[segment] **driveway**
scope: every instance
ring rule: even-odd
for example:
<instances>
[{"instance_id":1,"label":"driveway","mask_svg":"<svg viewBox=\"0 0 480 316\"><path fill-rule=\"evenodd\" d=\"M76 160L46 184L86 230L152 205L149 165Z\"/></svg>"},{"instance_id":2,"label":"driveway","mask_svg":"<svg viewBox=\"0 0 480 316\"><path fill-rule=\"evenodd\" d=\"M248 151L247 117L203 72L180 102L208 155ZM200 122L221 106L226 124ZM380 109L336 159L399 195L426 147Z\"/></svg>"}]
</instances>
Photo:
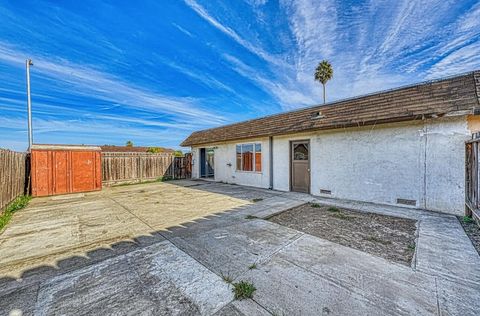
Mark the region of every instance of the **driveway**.
<instances>
[{"instance_id":1,"label":"driveway","mask_svg":"<svg viewBox=\"0 0 480 316\"><path fill-rule=\"evenodd\" d=\"M308 195L273 191L201 181L175 181L110 188L97 193L49 198L34 199L29 207L17 213L7 228L0 236L0 315L89 315L93 314L114 315L325 315L475 315L480 309L480 258L455 217L425 211L345 201L319 199ZM311 201L418 220L418 237L414 263L409 267L315 237L262 219L276 213L302 204ZM257 289L252 300L234 301L231 285L225 282L225 278L252 282Z\"/></svg>"}]
</instances>

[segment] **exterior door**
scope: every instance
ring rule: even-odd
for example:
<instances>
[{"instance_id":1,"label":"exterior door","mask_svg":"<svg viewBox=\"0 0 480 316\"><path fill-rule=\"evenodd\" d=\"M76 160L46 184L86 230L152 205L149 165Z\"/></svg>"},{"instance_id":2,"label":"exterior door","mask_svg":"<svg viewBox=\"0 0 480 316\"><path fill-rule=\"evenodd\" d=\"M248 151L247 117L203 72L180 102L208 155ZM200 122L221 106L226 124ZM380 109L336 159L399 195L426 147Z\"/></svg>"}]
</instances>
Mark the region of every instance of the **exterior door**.
<instances>
[{"instance_id":1,"label":"exterior door","mask_svg":"<svg viewBox=\"0 0 480 316\"><path fill-rule=\"evenodd\" d=\"M214 149L212 148L201 148L200 151L200 177L208 178L209 177L214 177Z\"/></svg>"},{"instance_id":2,"label":"exterior door","mask_svg":"<svg viewBox=\"0 0 480 316\"><path fill-rule=\"evenodd\" d=\"M310 157L309 150L309 141L292 141L290 147L291 155L290 153L291 161L291 191L307 193L310 193L310 168L309 157Z\"/></svg>"},{"instance_id":3,"label":"exterior door","mask_svg":"<svg viewBox=\"0 0 480 316\"><path fill-rule=\"evenodd\" d=\"M207 173L206 176L209 177L214 177L214 149L212 148L207 148L206 151L206 169Z\"/></svg>"}]
</instances>

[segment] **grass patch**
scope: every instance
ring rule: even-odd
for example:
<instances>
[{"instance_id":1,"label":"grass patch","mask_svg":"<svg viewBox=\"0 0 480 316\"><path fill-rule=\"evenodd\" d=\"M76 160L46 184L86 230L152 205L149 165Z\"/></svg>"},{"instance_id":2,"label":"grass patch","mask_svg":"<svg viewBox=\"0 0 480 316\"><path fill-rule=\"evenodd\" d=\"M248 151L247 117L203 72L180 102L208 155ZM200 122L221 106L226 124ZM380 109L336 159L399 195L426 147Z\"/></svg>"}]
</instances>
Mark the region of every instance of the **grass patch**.
<instances>
[{"instance_id":1,"label":"grass patch","mask_svg":"<svg viewBox=\"0 0 480 316\"><path fill-rule=\"evenodd\" d=\"M253 215L248 215L244 218L247 219L256 219L257 217Z\"/></svg>"},{"instance_id":2,"label":"grass patch","mask_svg":"<svg viewBox=\"0 0 480 316\"><path fill-rule=\"evenodd\" d=\"M388 245L391 244L391 241L387 240L384 240L374 236L369 236L363 239L371 242L379 243L384 245Z\"/></svg>"},{"instance_id":3,"label":"grass patch","mask_svg":"<svg viewBox=\"0 0 480 316\"><path fill-rule=\"evenodd\" d=\"M18 197L7 206L4 212L0 217L0 231L4 230L3 229L11 219L14 213L19 210L27 206L32 197L29 196L22 196Z\"/></svg>"},{"instance_id":4,"label":"grass patch","mask_svg":"<svg viewBox=\"0 0 480 316\"><path fill-rule=\"evenodd\" d=\"M322 205L318 203L310 203L310 206L315 208L319 208L323 206Z\"/></svg>"},{"instance_id":5,"label":"grass patch","mask_svg":"<svg viewBox=\"0 0 480 316\"><path fill-rule=\"evenodd\" d=\"M223 281L229 284L231 284L233 281L232 277L228 276L230 275L224 275L222 272L221 276Z\"/></svg>"},{"instance_id":6,"label":"grass patch","mask_svg":"<svg viewBox=\"0 0 480 316\"><path fill-rule=\"evenodd\" d=\"M329 207L327 210L327 211L335 213L338 213L340 211L337 207L331 206L333 207Z\"/></svg>"},{"instance_id":7,"label":"grass patch","mask_svg":"<svg viewBox=\"0 0 480 316\"><path fill-rule=\"evenodd\" d=\"M232 290L234 294L235 299L240 300L248 298L252 298L254 293L256 290L255 286L252 283L244 281L241 281L237 283L233 283L233 288Z\"/></svg>"},{"instance_id":8,"label":"grass patch","mask_svg":"<svg viewBox=\"0 0 480 316\"><path fill-rule=\"evenodd\" d=\"M256 203L257 202L263 201L263 198L255 198L251 200L253 201L252 202Z\"/></svg>"},{"instance_id":9,"label":"grass patch","mask_svg":"<svg viewBox=\"0 0 480 316\"><path fill-rule=\"evenodd\" d=\"M334 213L332 214L331 215L331 216L336 218L344 220L349 220L353 218L351 217L341 213Z\"/></svg>"},{"instance_id":10,"label":"grass patch","mask_svg":"<svg viewBox=\"0 0 480 316\"><path fill-rule=\"evenodd\" d=\"M463 216L463 222L468 223L472 223L474 221L472 217L467 216Z\"/></svg>"},{"instance_id":11,"label":"grass patch","mask_svg":"<svg viewBox=\"0 0 480 316\"><path fill-rule=\"evenodd\" d=\"M254 263L247 268L250 270L252 270L257 268L257 265Z\"/></svg>"}]
</instances>

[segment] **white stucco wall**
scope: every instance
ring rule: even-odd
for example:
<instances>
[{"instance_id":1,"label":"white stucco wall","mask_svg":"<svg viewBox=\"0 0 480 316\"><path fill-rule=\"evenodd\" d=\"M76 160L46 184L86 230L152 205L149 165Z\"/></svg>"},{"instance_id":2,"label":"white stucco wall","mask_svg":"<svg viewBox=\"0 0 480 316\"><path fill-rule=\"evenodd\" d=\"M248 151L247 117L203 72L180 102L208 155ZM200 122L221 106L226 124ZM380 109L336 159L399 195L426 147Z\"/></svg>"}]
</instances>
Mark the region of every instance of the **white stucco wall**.
<instances>
[{"instance_id":1,"label":"white stucco wall","mask_svg":"<svg viewBox=\"0 0 480 316\"><path fill-rule=\"evenodd\" d=\"M471 134L467 127L466 116L422 121L379 125L375 126L275 137L273 143L273 188L277 190L288 191L290 187L289 164L289 152L290 140L310 139L311 195L321 195L320 189L330 190L332 194L327 196L337 198L397 205L397 199L416 200L416 207L456 214L462 214L464 210L464 141L469 139ZM262 143L262 174L235 172L235 142L224 144L215 144L215 180L230 183L269 188L269 157L268 138L257 140ZM194 170L194 177L198 172L198 166ZM228 162L233 167L227 167ZM196 161L200 160L194 155Z\"/></svg>"},{"instance_id":2,"label":"white stucco wall","mask_svg":"<svg viewBox=\"0 0 480 316\"><path fill-rule=\"evenodd\" d=\"M258 139L250 139L246 141L210 144L205 147L210 147L214 148L214 180L229 183L265 188L269 188L269 145L268 138L260 138ZM260 143L262 147L262 172L254 172L236 171L236 145L245 143ZM194 163L192 173L193 178L199 178L200 147L193 147L192 151L194 159Z\"/></svg>"}]
</instances>

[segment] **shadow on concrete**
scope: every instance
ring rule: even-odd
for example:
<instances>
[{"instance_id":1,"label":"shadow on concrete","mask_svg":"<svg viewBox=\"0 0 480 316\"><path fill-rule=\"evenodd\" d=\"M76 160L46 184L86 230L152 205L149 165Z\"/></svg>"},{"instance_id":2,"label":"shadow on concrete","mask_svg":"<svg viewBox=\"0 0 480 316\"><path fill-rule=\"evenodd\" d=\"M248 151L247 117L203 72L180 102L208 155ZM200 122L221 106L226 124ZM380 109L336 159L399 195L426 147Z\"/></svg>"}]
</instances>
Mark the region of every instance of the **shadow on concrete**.
<instances>
[{"instance_id":1,"label":"shadow on concrete","mask_svg":"<svg viewBox=\"0 0 480 316\"><path fill-rule=\"evenodd\" d=\"M0 277L0 311L10 311L21 312L24 316L34 312L30 310L35 304L38 289L42 282L61 275L96 264L107 259L132 252L160 242L182 236L186 234L190 236L207 231L218 226L225 227L249 221L248 216L262 209L262 204L270 198L282 193L262 189L242 187L241 186L204 181L180 180L176 181L163 182L169 185L186 187L191 189L226 195L235 198L251 202L251 204L224 210L197 219L186 221L178 225L140 235L134 238L113 243L108 246L84 252L84 255L77 255L56 261L56 266L43 265L28 269L22 272L20 278L6 277ZM131 185L140 189L143 184L135 184ZM66 199L60 203L70 203ZM221 277L218 272L211 271Z\"/></svg>"}]
</instances>

